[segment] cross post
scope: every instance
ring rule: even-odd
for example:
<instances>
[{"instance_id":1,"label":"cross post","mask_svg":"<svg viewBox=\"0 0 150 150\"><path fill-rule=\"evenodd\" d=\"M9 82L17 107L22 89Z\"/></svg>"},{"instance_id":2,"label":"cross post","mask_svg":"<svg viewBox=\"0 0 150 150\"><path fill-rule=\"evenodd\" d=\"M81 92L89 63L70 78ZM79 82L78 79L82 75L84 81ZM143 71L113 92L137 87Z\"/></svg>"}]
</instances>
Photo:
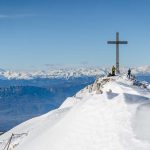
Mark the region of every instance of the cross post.
<instances>
[{"instance_id":1,"label":"cross post","mask_svg":"<svg viewBox=\"0 0 150 150\"><path fill-rule=\"evenodd\" d=\"M116 73L119 74L120 73L119 64L119 44L128 44L128 41L120 41L119 38L119 32L116 32L116 41L107 41L107 44L116 44Z\"/></svg>"}]
</instances>

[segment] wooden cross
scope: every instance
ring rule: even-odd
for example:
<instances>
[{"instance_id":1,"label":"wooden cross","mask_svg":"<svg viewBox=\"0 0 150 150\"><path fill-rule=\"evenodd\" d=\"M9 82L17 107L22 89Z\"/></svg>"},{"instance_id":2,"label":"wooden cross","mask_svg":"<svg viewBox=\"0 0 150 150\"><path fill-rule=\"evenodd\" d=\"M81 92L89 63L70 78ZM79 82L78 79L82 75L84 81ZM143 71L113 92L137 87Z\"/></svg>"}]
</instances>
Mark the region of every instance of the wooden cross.
<instances>
[{"instance_id":1,"label":"wooden cross","mask_svg":"<svg viewBox=\"0 0 150 150\"><path fill-rule=\"evenodd\" d=\"M108 41L107 44L116 44L116 73L120 73L119 66L119 44L128 44L128 41L119 41L119 32L116 32L116 41Z\"/></svg>"}]
</instances>

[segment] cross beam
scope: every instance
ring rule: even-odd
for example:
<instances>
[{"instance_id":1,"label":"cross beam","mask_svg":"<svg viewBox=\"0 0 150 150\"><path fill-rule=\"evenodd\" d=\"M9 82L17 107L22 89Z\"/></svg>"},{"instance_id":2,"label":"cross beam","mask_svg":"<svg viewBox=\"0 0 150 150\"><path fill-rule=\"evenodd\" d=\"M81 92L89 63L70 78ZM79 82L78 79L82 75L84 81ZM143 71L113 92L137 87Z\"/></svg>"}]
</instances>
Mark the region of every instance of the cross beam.
<instances>
[{"instance_id":1,"label":"cross beam","mask_svg":"<svg viewBox=\"0 0 150 150\"><path fill-rule=\"evenodd\" d=\"M119 64L119 44L128 44L128 41L119 41L119 32L116 32L116 41L108 41L107 44L116 44L116 73L120 73Z\"/></svg>"}]
</instances>

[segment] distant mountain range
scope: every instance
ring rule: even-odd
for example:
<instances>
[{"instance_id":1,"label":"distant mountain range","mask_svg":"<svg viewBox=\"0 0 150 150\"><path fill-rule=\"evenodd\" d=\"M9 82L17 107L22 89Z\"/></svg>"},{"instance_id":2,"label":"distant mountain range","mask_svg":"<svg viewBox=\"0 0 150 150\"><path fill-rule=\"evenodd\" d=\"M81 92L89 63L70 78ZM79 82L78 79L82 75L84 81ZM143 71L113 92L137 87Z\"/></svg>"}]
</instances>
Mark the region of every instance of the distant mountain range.
<instances>
[{"instance_id":1,"label":"distant mountain range","mask_svg":"<svg viewBox=\"0 0 150 150\"><path fill-rule=\"evenodd\" d=\"M111 68L93 67L81 66L77 66L79 67L66 67L54 68L54 67L47 69L49 70L27 71L18 71L8 70L0 69L0 79L5 80L15 79L16 80L24 79L27 80L41 78L55 79L64 78L66 79L74 77L94 76L105 75L109 72L111 72ZM145 74L146 75L150 75L150 66L143 66L139 67L131 67L132 71L133 74L137 75L141 75ZM120 70L124 73L126 73L128 68L129 67L124 67Z\"/></svg>"},{"instance_id":2,"label":"distant mountain range","mask_svg":"<svg viewBox=\"0 0 150 150\"><path fill-rule=\"evenodd\" d=\"M63 68L61 69L52 69L44 71L18 71L6 70L0 69L0 79L5 80L14 79L18 80L19 79L23 79L27 80L41 78L48 78L52 79L57 78L63 78L67 79L72 77L76 77L91 76L96 76L100 74L104 74L104 71L100 68Z\"/></svg>"}]
</instances>

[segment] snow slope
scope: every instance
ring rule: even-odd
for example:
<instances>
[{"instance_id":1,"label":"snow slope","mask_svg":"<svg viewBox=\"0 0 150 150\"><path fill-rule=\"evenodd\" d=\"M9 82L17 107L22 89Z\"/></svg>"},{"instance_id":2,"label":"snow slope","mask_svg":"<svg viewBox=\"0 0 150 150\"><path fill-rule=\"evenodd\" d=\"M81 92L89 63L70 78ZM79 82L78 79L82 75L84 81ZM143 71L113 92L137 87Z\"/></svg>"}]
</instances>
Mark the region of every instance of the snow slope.
<instances>
[{"instance_id":1,"label":"snow slope","mask_svg":"<svg viewBox=\"0 0 150 150\"><path fill-rule=\"evenodd\" d=\"M140 87L133 86L133 82L128 80L124 77L114 77L112 78L103 78L96 80L94 84L88 86L82 90L73 97L68 98L59 108L48 113L42 116L34 118L28 121L23 123L1 136L0 137L0 149L2 150L8 141L12 133L16 134L20 134L13 137L10 145L10 149L21 150L71 150L139 150L150 150L150 134L149 130L150 122L149 116L150 110L150 94L149 90L144 88Z\"/></svg>"}]
</instances>

